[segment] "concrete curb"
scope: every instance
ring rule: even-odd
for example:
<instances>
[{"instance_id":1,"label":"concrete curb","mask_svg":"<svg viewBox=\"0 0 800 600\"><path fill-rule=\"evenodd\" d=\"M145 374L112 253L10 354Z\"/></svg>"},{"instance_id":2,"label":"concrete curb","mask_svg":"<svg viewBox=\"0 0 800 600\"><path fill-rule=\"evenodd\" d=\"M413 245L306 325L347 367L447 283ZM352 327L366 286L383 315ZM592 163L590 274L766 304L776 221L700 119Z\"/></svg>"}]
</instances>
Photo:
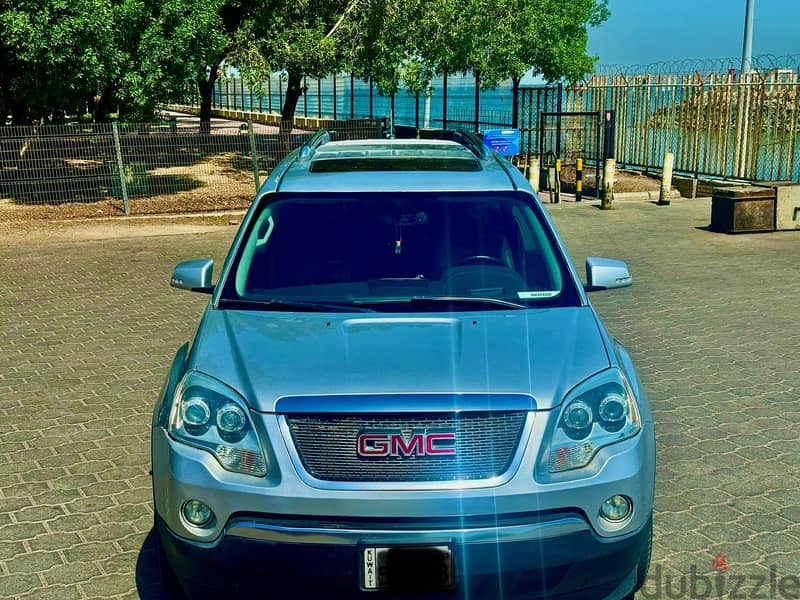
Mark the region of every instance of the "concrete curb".
<instances>
[{"instance_id":1,"label":"concrete curb","mask_svg":"<svg viewBox=\"0 0 800 600\"><path fill-rule=\"evenodd\" d=\"M49 223L101 223L105 222L116 223L140 220L166 219L197 218L206 218L224 216L241 216L247 213L247 209L232 209L218 211L186 213L174 213L142 214L125 216L123 215L111 217L106 217L70 219L64 219L48 220Z\"/></svg>"},{"instance_id":2,"label":"concrete curb","mask_svg":"<svg viewBox=\"0 0 800 600\"><path fill-rule=\"evenodd\" d=\"M613 202L656 202L659 198L659 191L646 191L644 192L626 192L614 194ZM588 204L599 203L600 200L592 196L588 197L584 197L582 203L576 203L574 194L561 193L561 204ZM540 192L539 196L544 204L552 206L556 204L549 202L549 192ZM681 194L676 190L672 190L668 196L669 201L682 198Z\"/></svg>"},{"instance_id":3,"label":"concrete curb","mask_svg":"<svg viewBox=\"0 0 800 600\"><path fill-rule=\"evenodd\" d=\"M655 191L637 192L629 192L615 193L613 200L616 201L657 201L659 198L660 192L656 189ZM669 200L681 198L680 192L676 190L671 190L667 197Z\"/></svg>"}]
</instances>

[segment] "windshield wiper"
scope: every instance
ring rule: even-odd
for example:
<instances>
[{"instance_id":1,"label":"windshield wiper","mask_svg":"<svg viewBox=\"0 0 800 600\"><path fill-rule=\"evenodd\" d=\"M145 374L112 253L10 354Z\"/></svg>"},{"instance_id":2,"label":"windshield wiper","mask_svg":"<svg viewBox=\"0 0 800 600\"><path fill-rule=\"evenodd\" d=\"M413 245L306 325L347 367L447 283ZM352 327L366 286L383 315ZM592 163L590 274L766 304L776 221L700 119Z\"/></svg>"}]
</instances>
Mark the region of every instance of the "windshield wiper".
<instances>
[{"instance_id":1,"label":"windshield wiper","mask_svg":"<svg viewBox=\"0 0 800 600\"><path fill-rule=\"evenodd\" d=\"M404 298L396 298L360 300L354 300L352 304L360 306L377 306L393 304L406 304L424 306L428 306L441 304L460 305L480 305L485 308L498 309L524 309L529 308L525 305L502 299L486 297L436 296L415 296Z\"/></svg>"},{"instance_id":2,"label":"windshield wiper","mask_svg":"<svg viewBox=\"0 0 800 600\"><path fill-rule=\"evenodd\" d=\"M355 305L348 303L324 303L309 301L286 299L273 299L259 300L237 299L228 299L222 298L219 302L220 307L231 309L248 310L266 310L310 312L375 312L374 309Z\"/></svg>"}]
</instances>

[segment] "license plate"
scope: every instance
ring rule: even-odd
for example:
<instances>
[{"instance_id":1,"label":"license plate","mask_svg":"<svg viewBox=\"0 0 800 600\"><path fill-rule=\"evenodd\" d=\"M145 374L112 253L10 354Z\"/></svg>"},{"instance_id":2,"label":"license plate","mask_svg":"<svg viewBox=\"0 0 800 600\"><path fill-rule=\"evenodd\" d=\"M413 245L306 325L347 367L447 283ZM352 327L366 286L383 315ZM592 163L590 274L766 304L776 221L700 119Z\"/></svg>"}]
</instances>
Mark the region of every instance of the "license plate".
<instances>
[{"instance_id":1,"label":"license plate","mask_svg":"<svg viewBox=\"0 0 800 600\"><path fill-rule=\"evenodd\" d=\"M434 546L367 547L362 549L362 587L366 590L422 591L439 591L453 588L454 583L452 552L450 546Z\"/></svg>"}]
</instances>

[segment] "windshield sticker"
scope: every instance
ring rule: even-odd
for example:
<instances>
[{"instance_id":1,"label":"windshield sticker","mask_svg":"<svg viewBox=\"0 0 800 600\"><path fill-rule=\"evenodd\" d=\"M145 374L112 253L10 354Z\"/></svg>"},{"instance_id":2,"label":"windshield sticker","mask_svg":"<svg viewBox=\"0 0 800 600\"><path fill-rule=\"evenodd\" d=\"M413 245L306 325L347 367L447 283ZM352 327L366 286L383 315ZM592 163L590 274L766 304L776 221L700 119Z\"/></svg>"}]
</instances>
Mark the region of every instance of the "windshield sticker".
<instances>
[{"instance_id":1,"label":"windshield sticker","mask_svg":"<svg viewBox=\"0 0 800 600\"><path fill-rule=\"evenodd\" d=\"M556 297L561 293L558 291L518 291L517 294L519 298L524 300L533 299L543 299Z\"/></svg>"}]
</instances>

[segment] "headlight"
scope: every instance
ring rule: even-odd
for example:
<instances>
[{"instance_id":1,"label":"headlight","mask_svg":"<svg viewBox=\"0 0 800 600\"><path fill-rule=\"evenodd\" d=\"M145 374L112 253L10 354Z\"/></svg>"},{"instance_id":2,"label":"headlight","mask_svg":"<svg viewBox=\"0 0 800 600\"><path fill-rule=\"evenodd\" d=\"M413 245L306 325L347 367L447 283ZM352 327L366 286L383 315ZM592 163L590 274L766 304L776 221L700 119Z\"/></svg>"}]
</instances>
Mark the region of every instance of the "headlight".
<instances>
[{"instance_id":1,"label":"headlight","mask_svg":"<svg viewBox=\"0 0 800 600\"><path fill-rule=\"evenodd\" d=\"M226 470L256 476L264 476L267 472L266 460L245 403L234 391L215 379L193 371L185 376L176 391L169 423L169 434L176 440L210 452Z\"/></svg>"},{"instance_id":2,"label":"headlight","mask_svg":"<svg viewBox=\"0 0 800 600\"><path fill-rule=\"evenodd\" d=\"M637 405L629 386L621 372L614 368L603 372L582 383L570 392L561 409L548 451L547 458L548 471L554 473L584 467L589 463L600 448L634 436L642 429Z\"/></svg>"}]
</instances>

